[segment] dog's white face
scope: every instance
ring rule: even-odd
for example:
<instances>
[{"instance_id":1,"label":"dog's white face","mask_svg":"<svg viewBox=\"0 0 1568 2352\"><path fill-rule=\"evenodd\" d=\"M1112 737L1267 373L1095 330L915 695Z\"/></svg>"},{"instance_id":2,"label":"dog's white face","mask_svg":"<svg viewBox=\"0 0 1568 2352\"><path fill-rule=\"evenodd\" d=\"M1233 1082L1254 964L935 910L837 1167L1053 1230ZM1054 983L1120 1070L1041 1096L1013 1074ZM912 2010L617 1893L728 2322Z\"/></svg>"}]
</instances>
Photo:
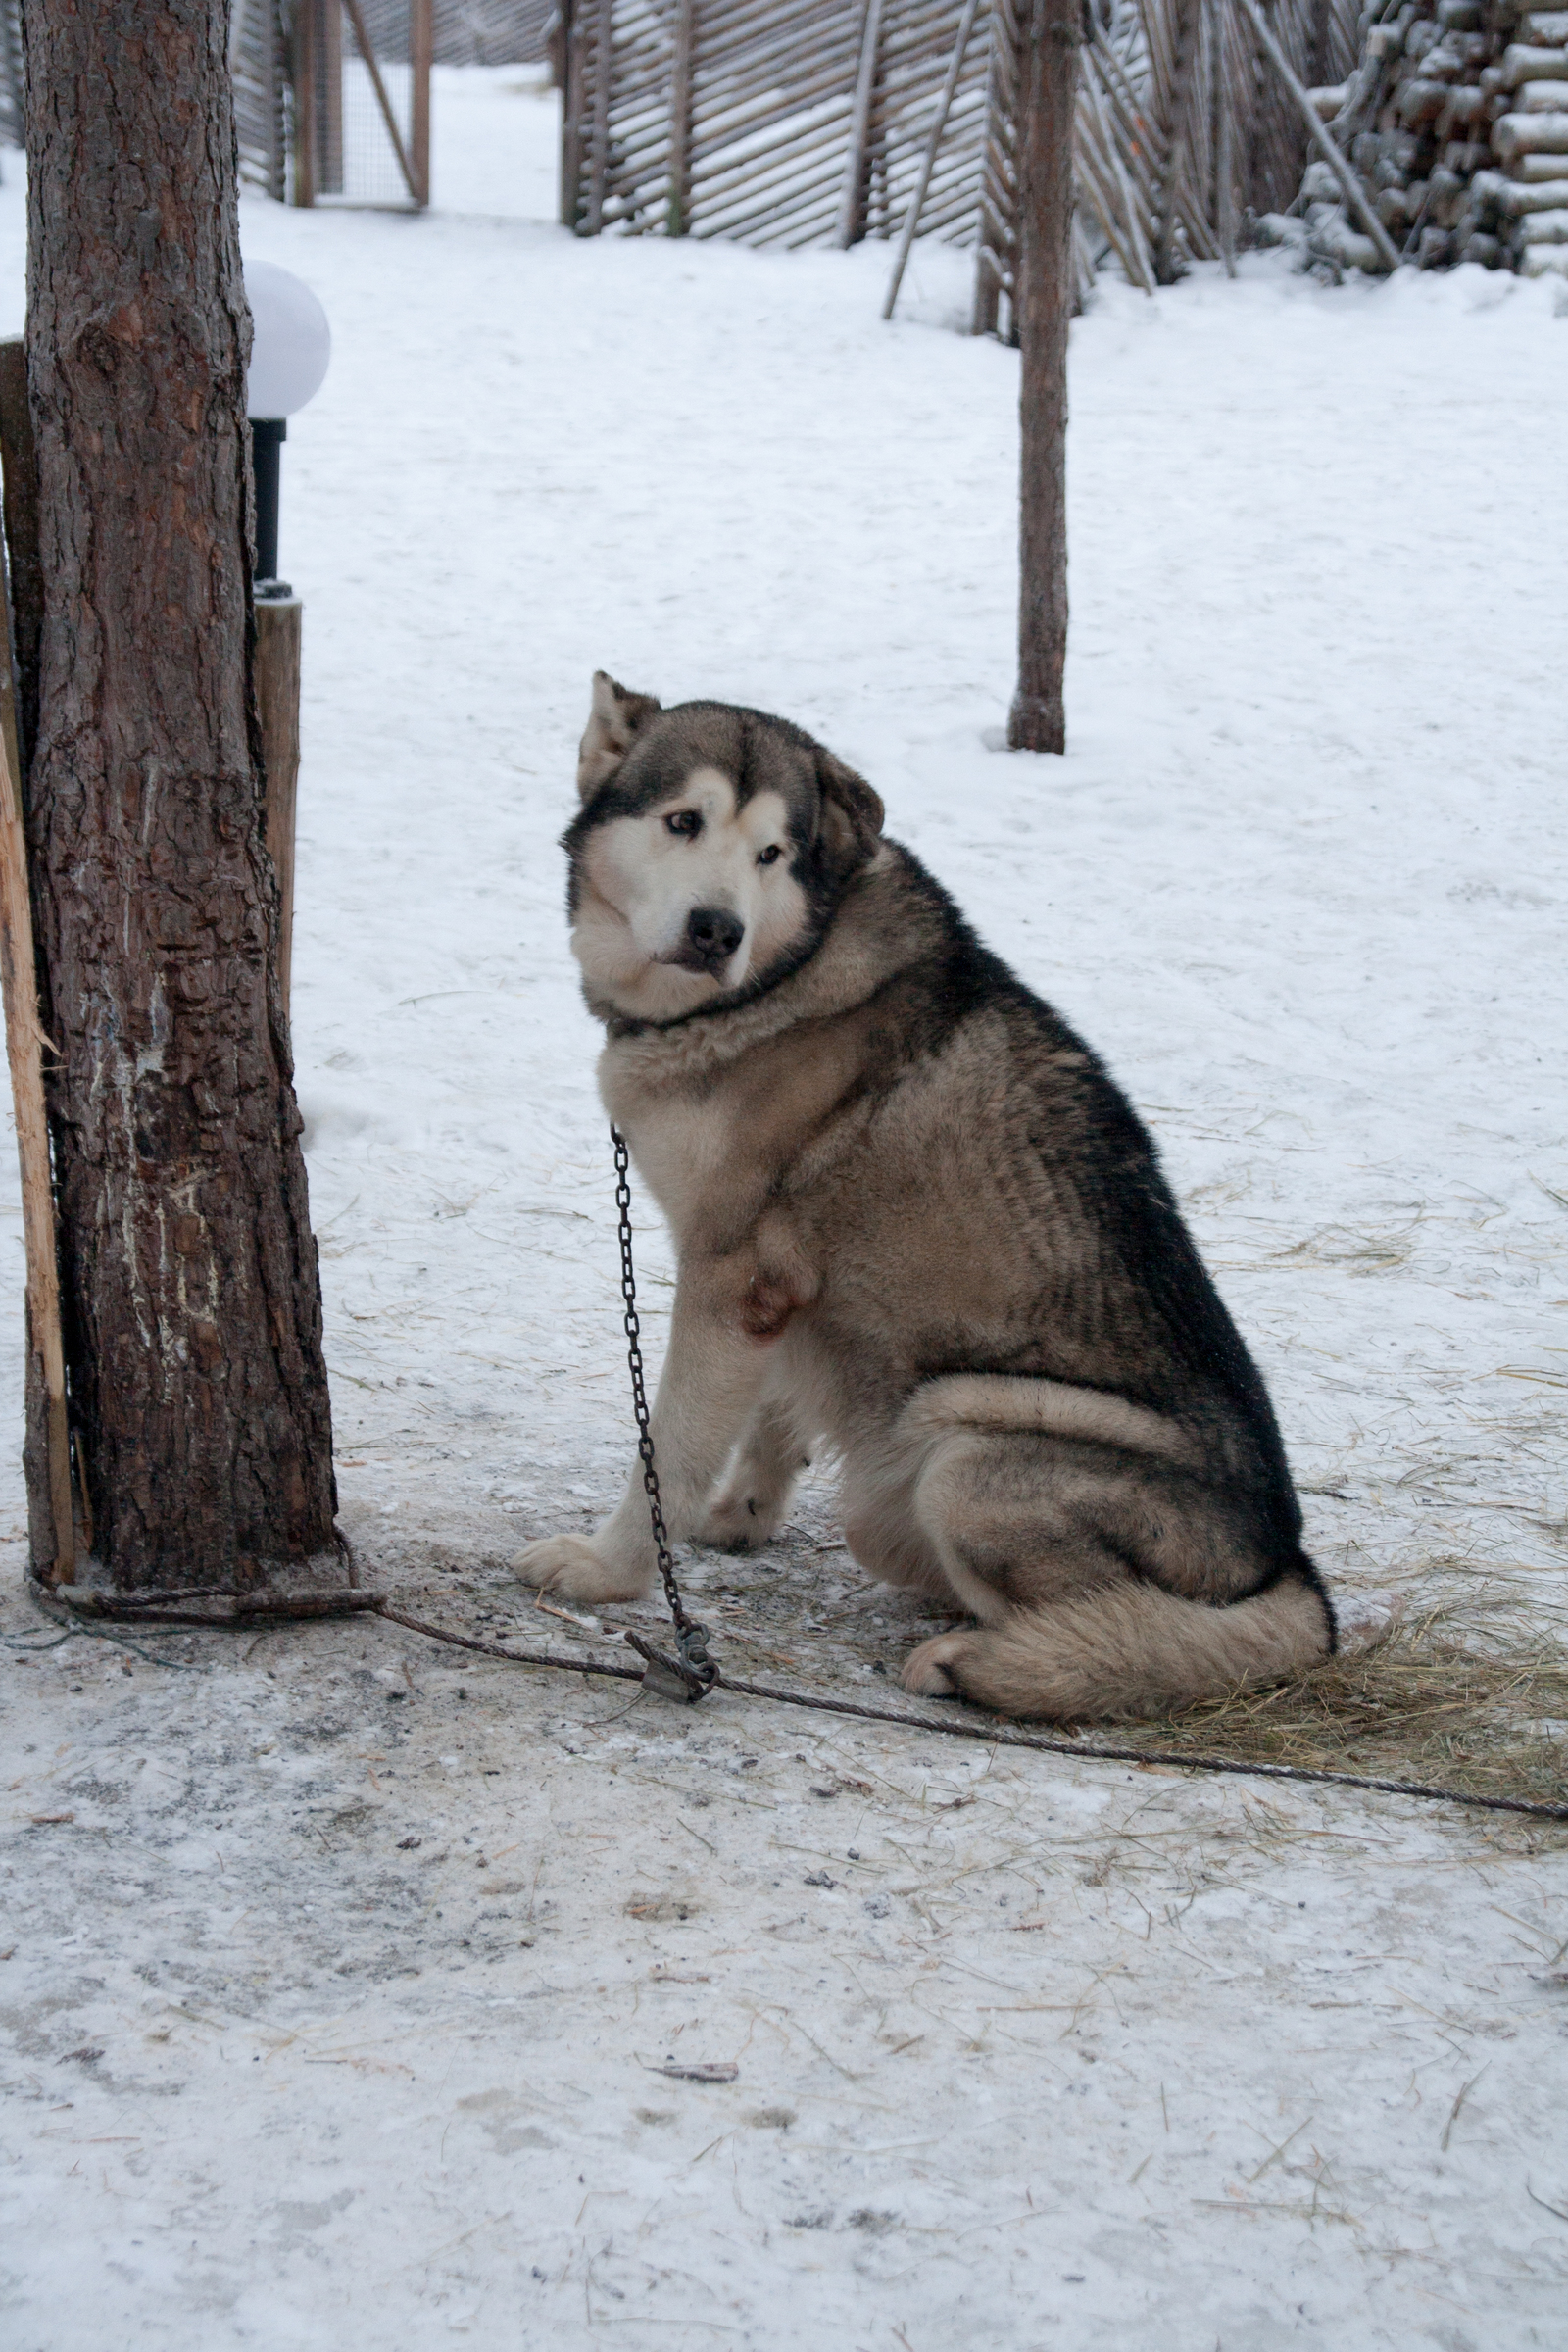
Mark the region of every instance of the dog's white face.
<instances>
[{"instance_id":1,"label":"dog's white face","mask_svg":"<svg viewBox=\"0 0 1568 2352\"><path fill-rule=\"evenodd\" d=\"M764 789L739 804L733 782L712 765L699 765L654 805L597 825L585 845L571 944L592 996L638 1019L669 1019L745 986L749 978L774 964L805 934L810 917L807 894L792 869L794 855L784 795Z\"/></svg>"}]
</instances>

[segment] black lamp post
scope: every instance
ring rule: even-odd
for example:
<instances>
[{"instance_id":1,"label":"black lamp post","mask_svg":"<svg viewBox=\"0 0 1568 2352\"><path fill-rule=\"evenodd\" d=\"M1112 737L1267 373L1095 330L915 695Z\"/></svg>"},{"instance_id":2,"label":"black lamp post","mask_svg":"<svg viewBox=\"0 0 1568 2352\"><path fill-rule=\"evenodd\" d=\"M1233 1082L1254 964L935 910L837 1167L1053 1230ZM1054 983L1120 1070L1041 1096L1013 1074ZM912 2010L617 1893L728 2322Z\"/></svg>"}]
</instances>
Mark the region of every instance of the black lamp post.
<instances>
[{"instance_id":1,"label":"black lamp post","mask_svg":"<svg viewBox=\"0 0 1568 2352\"><path fill-rule=\"evenodd\" d=\"M319 302L305 282L273 264L254 261L245 267L245 283L254 328L247 391L256 508L257 564L252 595L259 602L289 599L294 592L278 575L278 534L281 446L286 437L288 416L307 404L320 387L330 357L330 331Z\"/></svg>"}]
</instances>

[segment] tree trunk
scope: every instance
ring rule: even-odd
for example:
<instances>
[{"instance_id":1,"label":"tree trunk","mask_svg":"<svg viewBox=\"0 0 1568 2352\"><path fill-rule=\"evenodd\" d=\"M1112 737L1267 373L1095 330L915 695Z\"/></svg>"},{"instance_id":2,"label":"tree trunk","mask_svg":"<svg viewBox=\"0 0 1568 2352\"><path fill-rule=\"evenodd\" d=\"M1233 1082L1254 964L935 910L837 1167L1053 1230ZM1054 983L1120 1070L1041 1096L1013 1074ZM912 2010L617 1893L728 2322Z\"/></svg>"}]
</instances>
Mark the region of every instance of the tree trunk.
<instances>
[{"instance_id":1,"label":"tree trunk","mask_svg":"<svg viewBox=\"0 0 1568 2352\"><path fill-rule=\"evenodd\" d=\"M103 0L27 0L29 192L28 376L37 456L43 605L38 729L28 776L28 829L46 1031L60 1052L50 1076L71 1403L98 1558L116 1590L261 1585L271 1567L323 1552L333 1540L334 1493L318 1281L277 964L278 893L265 844L249 604L252 524L244 390L250 332L238 248L226 0L163 0L145 9Z\"/></svg>"},{"instance_id":2,"label":"tree trunk","mask_svg":"<svg viewBox=\"0 0 1568 2352\"><path fill-rule=\"evenodd\" d=\"M1020 555L1019 681L1008 718L1009 747L1060 754L1064 749L1063 677L1067 631L1065 463L1067 339L1072 301L1071 246L1073 131L1079 29L1072 0L1028 0L1023 28L1018 125L1019 188L1016 286L1020 348Z\"/></svg>"}]
</instances>

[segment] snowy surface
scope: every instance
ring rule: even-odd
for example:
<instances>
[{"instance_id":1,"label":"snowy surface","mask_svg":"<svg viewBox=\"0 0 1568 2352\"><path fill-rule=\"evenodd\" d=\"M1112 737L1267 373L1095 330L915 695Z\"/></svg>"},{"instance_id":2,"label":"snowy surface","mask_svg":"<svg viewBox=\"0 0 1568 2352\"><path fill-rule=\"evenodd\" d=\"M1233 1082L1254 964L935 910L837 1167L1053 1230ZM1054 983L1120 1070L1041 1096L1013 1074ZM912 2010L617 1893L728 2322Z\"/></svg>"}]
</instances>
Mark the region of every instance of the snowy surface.
<instances>
[{"instance_id":1,"label":"snowy surface","mask_svg":"<svg viewBox=\"0 0 1568 2352\"><path fill-rule=\"evenodd\" d=\"M483 1630L612 1652L587 1630L538 1615L506 1571L527 1537L592 1521L616 1494L627 1448L606 1139L562 918L559 836L593 666L669 699L710 693L788 713L861 767L990 941L1087 1031L1150 1118L1211 1263L1273 1386L1321 1561L1344 1588L1485 1576L1559 1624L1565 1595L1563 648L1568 489L1559 450L1568 326L1547 287L1466 272L1325 292L1260 256L1232 287L1205 270L1153 303L1110 285L1073 334L1071 751L1058 762L992 751L1012 684L1015 356L961 336L963 260L917 253L897 325L877 321L887 258L569 240L551 225L554 110L513 70L438 77L434 216L301 215L247 201L245 246L307 276L333 319L334 368L286 447L281 557L308 609L293 1023L326 1299L344 1514L368 1572ZM379 1626L56 1648L20 1592L21 1479L7 1472L0 1751L0 2311L17 2351L526 2343L886 2348L1555 2346L1568 2294L1568 2029L1562 1839L1461 1813L994 1752L722 1698L688 1717L600 1685L472 1663ZM863 1591L834 1545L831 1492L811 1490L771 1564L694 1559L691 1581L733 1656L756 1668L764 1576L790 1675L874 1690L919 1633L906 1601ZM20 1436L21 1236L6 1165L4 1412ZM0 202L0 326L22 316L23 198L13 157ZM645 1231L640 1263L656 1348L669 1258ZM716 2085L661 2072L693 2060L739 2069Z\"/></svg>"}]
</instances>

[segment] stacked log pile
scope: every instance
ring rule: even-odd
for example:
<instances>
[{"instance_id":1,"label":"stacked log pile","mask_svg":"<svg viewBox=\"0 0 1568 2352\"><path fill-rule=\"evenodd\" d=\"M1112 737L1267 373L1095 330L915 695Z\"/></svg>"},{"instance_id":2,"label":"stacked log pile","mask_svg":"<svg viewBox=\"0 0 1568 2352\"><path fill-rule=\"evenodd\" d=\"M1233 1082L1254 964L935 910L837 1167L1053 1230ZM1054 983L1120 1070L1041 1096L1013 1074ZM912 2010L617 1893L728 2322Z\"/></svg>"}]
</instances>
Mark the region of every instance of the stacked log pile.
<instances>
[{"instance_id":1,"label":"stacked log pile","mask_svg":"<svg viewBox=\"0 0 1568 2352\"><path fill-rule=\"evenodd\" d=\"M1343 84L1312 91L1314 102L1371 192L1376 212L1404 257L1427 269L1470 262L1535 276L1568 272L1568 8L1534 10L1522 0L1389 0L1382 20L1369 27L1360 66ZM1326 164L1309 165L1298 200L1309 257L1332 268L1379 268L1369 239L1356 233ZM1273 220L1264 234L1300 235Z\"/></svg>"}]
</instances>

